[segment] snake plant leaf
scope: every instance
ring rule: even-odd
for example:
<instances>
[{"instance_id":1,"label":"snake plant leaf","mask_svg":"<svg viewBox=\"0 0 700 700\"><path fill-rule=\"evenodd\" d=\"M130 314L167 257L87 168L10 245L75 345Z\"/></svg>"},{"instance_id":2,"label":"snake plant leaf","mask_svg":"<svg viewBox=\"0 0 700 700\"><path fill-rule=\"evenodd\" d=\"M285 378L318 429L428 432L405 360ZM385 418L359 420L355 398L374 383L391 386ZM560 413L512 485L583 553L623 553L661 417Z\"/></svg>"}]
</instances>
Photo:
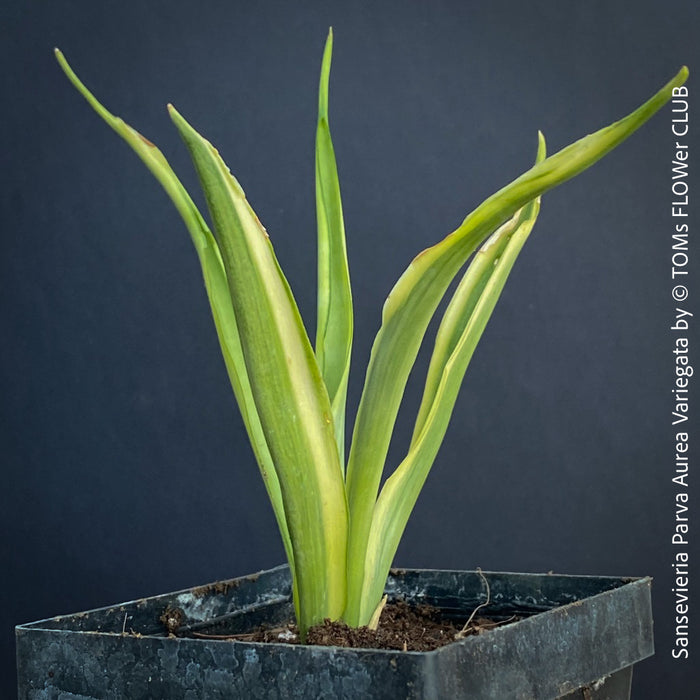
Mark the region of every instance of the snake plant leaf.
<instances>
[{"instance_id":1,"label":"snake plant leaf","mask_svg":"<svg viewBox=\"0 0 700 700\"><path fill-rule=\"evenodd\" d=\"M416 420L410 447L414 447L433 408L440 383L457 345L462 342L465 329L469 326L474 336L473 349L482 334L477 335L471 320L487 286L492 290L497 279L502 282L496 291L499 296L507 277L504 273L504 262L513 261L525 242L536 220L540 205L540 197L521 209L486 240L470 264L445 312L436 336L425 383L423 395ZM538 146L535 163L542 162L546 156L546 144L543 134L538 132ZM492 274L498 264L499 277Z\"/></svg>"},{"instance_id":2,"label":"snake plant leaf","mask_svg":"<svg viewBox=\"0 0 700 700\"><path fill-rule=\"evenodd\" d=\"M315 163L317 222L318 232L318 279L316 356L330 398L341 465L345 461L344 443L346 398L350 364L353 329L353 316L352 299L347 257L342 206L336 161L328 121L328 93L333 37L331 28L328 36L323 56L319 90L319 100Z\"/></svg>"},{"instance_id":3,"label":"snake plant leaf","mask_svg":"<svg viewBox=\"0 0 700 700\"><path fill-rule=\"evenodd\" d=\"M293 553L285 515L280 486L255 405L246 368L224 268L218 246L209 228L191 198L162 153L156 146L121 119L110 113L94 96L80 80L71 68L62 53L56 48L55 55L66 76L96 112L135 152L156 178L172 201L187 227L198 256L226 368L276 518L290 566L294 572Z\"/></svg>"},{"instance_id":4,"label":"snake plant leaf","mask_svg":"<svg viewBox=\"0 0 700 700\"><path fill-rule=\"evenodd\" d=\"M268 236L246 199L243 191L212 145L197 133L171 105L171 117L190 152L206 197L223 260L253 396L278 477L293 550L299 610L298 624L303 638L308 627L326 618L337 619L343 614L346 598L345 575L347 527L347 507L330 403L315 357L289 286L279 267Z\"/></svg>"},{"instance_id":5,"label":"snake plant leaf","mask_svg":"<svg viewBox=\"0 0 700 700\"><path fill-rule=\"evenodd\" d=\"M622 142L653 115L671 98L673 89L683 84L689 71L684 67L675 77L639 108L619 121L579 140L538 164L487 199L470 214L457 229L439 243L425 250L415 258L393 288L384 305L381 327L374 341L354 430L347 470L346 486L350 516L350 529L348 547L348 606L345 616L349 624L359 624L365 575L373 576L365 568L365 558L374 509L391 435L408 377L430 320L453 278L485 238L519 209L538 196L585 170Z\"/></svg>"},{"instance_id":6,"label":"snake plant leaf","mask_svg":"<svg viewBox=\"0 0 700 700\"><path fill-rule=\"evenodd\" d=\"M360 618L361 622L370 615L381 598L387 574L409 517L443 440L465 372L515 262L536 221L540 206L539 196L524 207L492 234L476 253L447 308L437 333L422 400L410 448L406 457L384 484L375 507L368 541ZM544 139L540 133L537 162L542 162L545 154Z\"/></svg>"}]
</instances>

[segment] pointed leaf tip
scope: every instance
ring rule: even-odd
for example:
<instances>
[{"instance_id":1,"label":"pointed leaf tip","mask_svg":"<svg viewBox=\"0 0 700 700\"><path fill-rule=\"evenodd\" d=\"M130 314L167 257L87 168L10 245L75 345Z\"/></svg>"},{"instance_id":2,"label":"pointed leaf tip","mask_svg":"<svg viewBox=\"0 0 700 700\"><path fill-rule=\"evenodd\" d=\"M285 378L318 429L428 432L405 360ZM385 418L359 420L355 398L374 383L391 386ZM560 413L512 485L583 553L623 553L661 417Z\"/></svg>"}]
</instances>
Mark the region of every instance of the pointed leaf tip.
<instances>
[{"instance_id":1,"label":"pointed leaf tip","mask_svg":"<svg viewBox=\"0 0 700 700\"><path fill-rule=\"evenodd\" d=\"M173 103L168 103L167 106L168 113L172 121L179 130L183 127L190 131L194 131L190 125L185 119L172 104Z\"/></svg>"},{"instance_id":2,"label":"pointed leaf tip","mask_svg":"<svg viewBox=\"0 0 700 700\"><path fill-rule=\"evenodd\" d=\"M538 130L538 144L536 160L537 163L540 162L546 158L546 141L543 132L540 130Z\"/></svg>"}]
</instances>

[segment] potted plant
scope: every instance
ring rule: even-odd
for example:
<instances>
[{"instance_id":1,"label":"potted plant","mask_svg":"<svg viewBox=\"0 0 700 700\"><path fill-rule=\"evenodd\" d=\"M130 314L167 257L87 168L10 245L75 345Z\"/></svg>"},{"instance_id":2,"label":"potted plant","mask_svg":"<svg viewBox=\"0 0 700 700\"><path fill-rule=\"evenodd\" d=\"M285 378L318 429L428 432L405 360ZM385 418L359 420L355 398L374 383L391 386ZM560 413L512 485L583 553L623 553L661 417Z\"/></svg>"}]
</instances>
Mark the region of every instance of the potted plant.
<instances>
[{"instance_id":1,"label":"potted plant","mask_svg":"<svg viewBox=\"0 0 700 700\"><path fill-rule=\"evenodd\" d=\"M328 121L328 92L333 33L329 34L322 62L316 140L316 193L318 232L318 320L313 347L266 232L219 153L170 105L169 113L189 151L202 185L213 224L211 229L160 151L149 141L104 108L80 81L57 49L56 56L66 75L101 117L130 145L166 190L184 221L197 251L226 367L282 536L289 567L217 585L19 627L17 639L20 697L33 697L39 689L54 698L65 692L91 697L394 697L560 697L603 678L588 692L628 697L632 664L653 652L648 580L390 570L401 535L440 446L467 366L517 257L537 218L542 194L588 168L635 131L671 98L688 76L685 68L633 113L548 157L541 133L534 166L479 205L454 232L416 256L384 303L381 327L375 339L346 461L345 410L353 326L352 302L339 183ZM168 637L161 620L165 614L166 629L244 631L264 620L278 622L293 613L302 643L310 629L326 620L340 620L352 628L376 626L387 595L431 602L459 619L488 601L496 618L516 611L527 619L487 635L459 640L435 652L384 652L274 643ZM403 460L382 484L382 476L394 424L409 375L430 321L457 275L462 274L439 325L412 436ZM555 645L549 653L540 649L547 639Z\"/></svg>"}]
</instances>

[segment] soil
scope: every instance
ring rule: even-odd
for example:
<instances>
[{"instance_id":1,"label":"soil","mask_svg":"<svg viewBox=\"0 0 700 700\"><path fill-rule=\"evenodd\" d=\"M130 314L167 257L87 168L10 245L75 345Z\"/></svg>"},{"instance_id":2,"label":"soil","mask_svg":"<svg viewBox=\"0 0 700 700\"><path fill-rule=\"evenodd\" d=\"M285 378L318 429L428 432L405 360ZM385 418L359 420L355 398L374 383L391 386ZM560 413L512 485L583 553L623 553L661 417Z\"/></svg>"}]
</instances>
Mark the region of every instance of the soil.
<instances>
[{"instance_id":1,"label":"soil","mask_svg":"<svg viewBox=\"0 0 700 700\"><path fill-rule=\"evenodd\" d=\"M366 627L352 628L342 622L326 620L308 630L306 644L314 645L410 651L430 651L450 643L461 637L482 633L495 627L515 621L515 618L497 621L482 617L474 617L466 630L447 619L442 619L438 610L427 605L413 606L401 601L385 604L376 631ZM269 643L299 643L298 631L294 623L290 622L284 626L272 628L263 626L250 633L231 635L217 635L192 632L192 636L213 639L225 639Z\"/></svg>"}]
</instances>

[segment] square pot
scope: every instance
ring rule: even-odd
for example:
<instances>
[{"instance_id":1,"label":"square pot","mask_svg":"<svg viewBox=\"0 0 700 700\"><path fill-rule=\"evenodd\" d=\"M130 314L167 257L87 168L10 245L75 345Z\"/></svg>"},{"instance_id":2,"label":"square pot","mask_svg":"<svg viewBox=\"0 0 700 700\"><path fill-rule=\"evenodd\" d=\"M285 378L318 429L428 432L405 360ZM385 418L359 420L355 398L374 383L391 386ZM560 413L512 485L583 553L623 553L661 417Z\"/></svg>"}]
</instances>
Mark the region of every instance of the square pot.
<instances>
[{"instance_id":1,"label":"square pot","mask_svg":"<svg viewBox=\"0 0 700 700\"><path fill-rule=\"evenodd\" d=\"M491 603L481 613L496 618L518 615L525 619L450 644L432 652L406 652L193 638L168 637L160 618L166 609L182 611L182 629L223 635L249 631L262 623L283 624L293 616L290 575L286 565L254 575L16 627L19 700L117 699L276 698L377 699L424 698L428 700L467 698L474 700L577 698L596 700L629 698L633 664L653 654L650 579L483 572L490 585ZM479 572L393 569L385 588L390 597L435 606L446 616L463 623L487 595Z\"/></svg>"}]
</instances>

